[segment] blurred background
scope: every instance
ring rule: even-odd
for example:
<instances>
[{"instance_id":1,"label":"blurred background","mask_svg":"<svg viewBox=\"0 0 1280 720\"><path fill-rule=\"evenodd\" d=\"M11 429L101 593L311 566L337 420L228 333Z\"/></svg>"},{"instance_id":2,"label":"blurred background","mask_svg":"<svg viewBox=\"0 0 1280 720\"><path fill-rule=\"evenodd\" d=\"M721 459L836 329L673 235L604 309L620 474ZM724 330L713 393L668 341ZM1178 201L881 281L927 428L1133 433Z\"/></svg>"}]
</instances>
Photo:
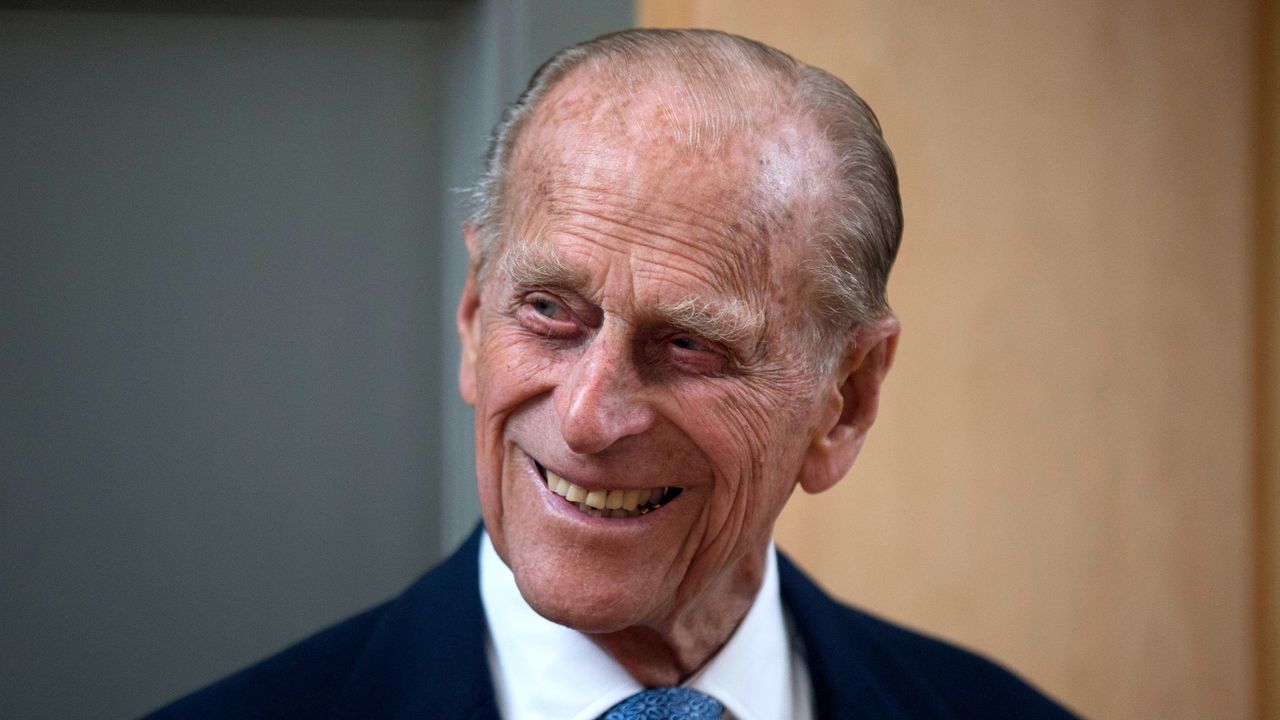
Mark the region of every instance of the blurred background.
<instances>
[{"instance_id":1,"label":"blurred background","mask_svg":"<svg viewBox=\"0 0 1280 720\"><path fill-rule=\"evenodd\" d=\"M629 25L715 27L762 40L842 76L877 109L901 172L907 232L889 296L905 328L876 429L852 475L828 494L794 498L779 527L779 544L831 590L852 603L990 654L1090 718L1280 718L1280 297L1278 13L1268 0L906 3L883 0L481 0L0 2L0 718L133 717L394 594L451 549L476 523L469 413L456 397L452 311L463 274L460 191L474 181L488 129L542 59L561 46Z\"/></svg>"}]
</instances>

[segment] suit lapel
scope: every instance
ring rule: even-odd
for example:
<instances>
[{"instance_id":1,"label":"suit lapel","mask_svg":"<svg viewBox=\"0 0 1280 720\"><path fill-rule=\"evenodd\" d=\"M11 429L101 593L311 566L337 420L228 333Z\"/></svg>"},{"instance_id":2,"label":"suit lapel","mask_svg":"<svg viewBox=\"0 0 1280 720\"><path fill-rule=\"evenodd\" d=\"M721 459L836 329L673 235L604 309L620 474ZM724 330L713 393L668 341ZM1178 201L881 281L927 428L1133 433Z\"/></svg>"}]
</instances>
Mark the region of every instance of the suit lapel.
<instances>
[{"instance_id":1,"label":"suit lapel","mask_svg":"<svg viewBox=\"0 0 1280 720\"><path fill-rule=\"evenodd\" d=\"M479 591L478 566L480 532L479 527L450 558L422 578L388 606L352 670L334 713L333 718L435 718L480 720L498 717L486 653L486 625Z\"/></svg>"}]
</instances>

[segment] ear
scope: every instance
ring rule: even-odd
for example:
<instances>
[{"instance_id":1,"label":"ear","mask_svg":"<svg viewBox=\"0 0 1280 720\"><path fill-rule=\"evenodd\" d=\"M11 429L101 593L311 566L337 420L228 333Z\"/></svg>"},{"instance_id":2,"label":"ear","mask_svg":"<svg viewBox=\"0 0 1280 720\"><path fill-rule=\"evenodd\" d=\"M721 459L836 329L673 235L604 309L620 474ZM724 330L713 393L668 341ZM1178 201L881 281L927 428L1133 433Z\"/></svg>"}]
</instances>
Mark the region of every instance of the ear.
<instances>
[{"instance_id":1,"label":"ear","mask_svg":"<svg viewBox=\"0 0 1280 720\"><path fill-rule=\"evenodd\" d=\"M818 411L820 418L801 468L799 483L806 492L817 493L825 491L841 480L853 464L876 417L881 385L892 363L901 326L894 316L886 316L858 330L850 340L836 370L830 378Z\"/></svg>"},{"instance_id":2,"label":"ear","mask_svg":"<svg viewBox=\"0 0 1280 720\"><path fill-rule=\"evenodd\" d=\"M479 289L477 285L477 260L476 231L471 225L463 229L464 240L470 256L470 265L459 302L456 317L456 324L461 346L461 356L459 370L459 388L462 397L467 404L474 405L476 388L476 357L479 334L478 320L480 303Z\"/></svg>"}]
</instances>

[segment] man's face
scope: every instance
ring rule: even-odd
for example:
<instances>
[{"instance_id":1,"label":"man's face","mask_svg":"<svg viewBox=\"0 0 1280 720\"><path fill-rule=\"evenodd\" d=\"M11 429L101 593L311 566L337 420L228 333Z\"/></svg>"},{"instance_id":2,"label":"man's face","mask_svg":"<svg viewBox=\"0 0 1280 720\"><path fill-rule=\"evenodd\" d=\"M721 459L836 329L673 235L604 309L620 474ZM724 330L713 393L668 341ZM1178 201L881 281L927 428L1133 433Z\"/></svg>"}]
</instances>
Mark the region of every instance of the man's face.
<instances>
[{"instance_id":1,"label":"man's face","mask_svg":"<svg viewBox=\"0 0 1280 720\"><path fill-rule=\"evenodd\" d=\"M464 343L463 389L476 414L477 475L485 525L499 554L513 570L522 594L543 616L587 632L605 633L641 626L667 629L686 608L699 605L714 613L722 597L754 593L774 521L789 496L824 415L816 409L826 398L803 341L806 317L798 265L802 209L812 192L800 170L803 145L784 130L703 153L684 150L661 133L620 124L618 110L586 88L568 87L548 96L514 155L507 240L479 289L464 297L459 317ZM772 197L778 210L767 217L755 210ZM652 109L635 99L625 112L642 115Z\"/></svg>"}]
</instances>

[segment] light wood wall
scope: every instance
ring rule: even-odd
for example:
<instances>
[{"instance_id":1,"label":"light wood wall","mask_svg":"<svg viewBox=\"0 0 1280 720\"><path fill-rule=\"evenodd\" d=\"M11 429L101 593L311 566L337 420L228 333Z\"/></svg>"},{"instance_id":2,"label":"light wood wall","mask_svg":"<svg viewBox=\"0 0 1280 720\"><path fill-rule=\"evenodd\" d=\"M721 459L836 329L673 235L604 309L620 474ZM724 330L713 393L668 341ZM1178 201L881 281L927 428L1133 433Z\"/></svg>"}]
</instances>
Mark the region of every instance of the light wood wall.
<instances>
[{"instance_id":1,"label":"light wood wall","mask_svg":"<svg viewBox=\"0 0 1280 720\"><path fill-rule=\"evenodd\" d=\"M1256 299L1255 310L1257 344L1255 372L1256 453L1257 485L1255 522L1258 532L1256 595L1260 718L1280 719L1280 9L1277 2L1265 0L1259 4L1258 41L1257 159L1258 185L1257 201L1258 239L1255 278Z\"/></svg>"},{"instance_id":2,"label":"light wood wall","mask_svg":"<svg viewBox=\"0 0 1280 720\"><path fill-rule=\"evenodd\" d=\"M852 475L825 496L794 498L779 527L779 542L838 595L865 607L992 654L1088 717L1252 718L1264 713L1263 684L1280 685L1280 656L1257 635L1275 624L1275 561L1260 553L1262 538L1276 546L1274 486L1265 485L1257 441L1276 446L1256 424L1267 409L1254 396L1275 370L1260 372L1259 328L1269 322L1254 310L1277 266L1257 274L1253 260L1275 240L1260 229L1258 152L1259 6L1245 0L1076 0L1065 2L904 3L893 0L640 0L639 25L715 27L760 39L842 76L876 108L900 164L907 231L889 296L905 328L877 427Z\"/></svg>"}]
</instances>

